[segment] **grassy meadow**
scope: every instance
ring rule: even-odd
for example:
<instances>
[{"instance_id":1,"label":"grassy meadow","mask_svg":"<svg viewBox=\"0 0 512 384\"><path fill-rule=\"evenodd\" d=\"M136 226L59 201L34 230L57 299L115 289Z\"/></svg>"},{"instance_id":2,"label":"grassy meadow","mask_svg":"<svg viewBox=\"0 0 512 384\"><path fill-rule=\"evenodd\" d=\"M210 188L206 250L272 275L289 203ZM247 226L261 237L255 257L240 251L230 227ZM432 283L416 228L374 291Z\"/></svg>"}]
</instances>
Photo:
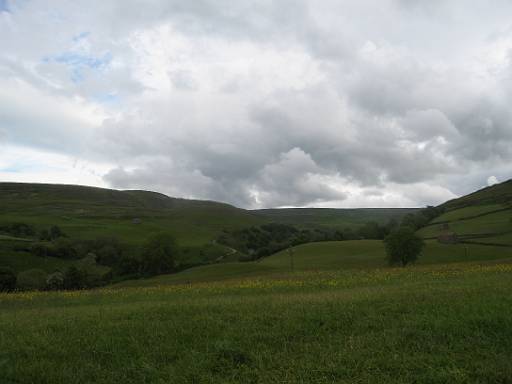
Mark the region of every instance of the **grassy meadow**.
<instances>
[{"instance_id":1,"label":"grassy meadow","mask_svg":"<svg viewBox=\"0 0 512 384\"><path fill-rule=\"evenodd\" d=\"M270 277L235 279L218 282L73 292L0 294L0 382L8 383L281 383L507 383L512 377L510 358L512 351L512 264L500 262L472 263L352 271L284 273Z\"/></svg>"},{"instance_id":2,"label":"grassy meadow","mask_svg":"<svg viewBox=\"0 0 512 384\"><path fill-rule=\"evenodd\" d=\"M292 266L294 271L304 272L313 271L337 271L382 269L387 267L385 249L382 241L374 240L356 240L352 241L324 242L304 244L293 248L293 262L288 250L283 251L255 262L215 264L192 268L177 274L163 275L147 279L131 280L116 284L115 287L133 287L199 283L217 281L222 281L244 277L261 277L274 276L291 272ZM437 264L441 265L477 261L492 261L512 259L512 248L474 244L441 244L436 241L428 240L422 255L417 262L417 266Z\"/></svg>"}]
</instances>

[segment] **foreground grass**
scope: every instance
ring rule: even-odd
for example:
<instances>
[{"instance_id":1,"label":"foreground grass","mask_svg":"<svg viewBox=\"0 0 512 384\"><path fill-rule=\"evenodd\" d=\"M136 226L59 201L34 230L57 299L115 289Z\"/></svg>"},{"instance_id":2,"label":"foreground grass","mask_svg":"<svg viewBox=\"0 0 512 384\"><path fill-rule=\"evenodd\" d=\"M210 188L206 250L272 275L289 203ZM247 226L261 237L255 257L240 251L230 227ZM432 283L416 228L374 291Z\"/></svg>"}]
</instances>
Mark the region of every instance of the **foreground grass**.
<instances>
[{"instance_id":1,"label":"foreground grass","mask_svg":"<svg viewBox=\"0 0 512 384\"><path fill-rule=\"evenodd\" d=\"M468 263L407 268L330 272L299 272L264 278L160 287L61 293L26 293L0 296L0 383L339 383L504 383L512 381L512 367L509 360L512 352L512 265L498 262L483 264Z\"/></svg>"}]
</instances>

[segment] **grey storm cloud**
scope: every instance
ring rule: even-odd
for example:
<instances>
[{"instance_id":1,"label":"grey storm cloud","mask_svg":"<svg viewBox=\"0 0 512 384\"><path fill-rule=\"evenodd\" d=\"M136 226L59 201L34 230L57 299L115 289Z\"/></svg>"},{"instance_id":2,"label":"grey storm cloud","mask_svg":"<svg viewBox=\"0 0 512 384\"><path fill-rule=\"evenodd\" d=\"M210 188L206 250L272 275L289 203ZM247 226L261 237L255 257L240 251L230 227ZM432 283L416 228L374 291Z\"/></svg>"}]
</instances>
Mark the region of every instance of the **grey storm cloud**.
<instances>
[{"instance_id":1,"label":"grey storm cloud","mask_svg":"<svg viewBox=\"0 0 512 384\"><path fill-rule=\"evenodd\" d=\"M144 188L184 197L219 200L246 207L301 206L399 206L433 204L485 185L489 180L511 178L512 119L509 101L512 94L512 43L511 2L498 0L491 7L484 0L424 1L409 0L359 1L212 1L110 1L94 2L55 0L50 10L46 1L35 0L24 2L4 1L0 13L0 89L0 144L56 153L84 160L102 170L100 183L117 188Z\"/></svg>"}]
</instances>

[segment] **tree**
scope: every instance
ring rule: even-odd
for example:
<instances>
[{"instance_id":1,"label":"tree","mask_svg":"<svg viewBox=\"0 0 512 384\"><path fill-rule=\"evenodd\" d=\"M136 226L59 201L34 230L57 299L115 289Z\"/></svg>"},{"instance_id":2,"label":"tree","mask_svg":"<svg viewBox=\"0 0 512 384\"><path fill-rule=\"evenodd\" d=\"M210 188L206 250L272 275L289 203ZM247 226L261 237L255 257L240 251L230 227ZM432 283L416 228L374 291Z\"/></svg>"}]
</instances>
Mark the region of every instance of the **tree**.
<instances>
[{"instance_id":1,"label":"tree","mask_svg":"<svg viewBox=\"0 0 512 384\"><path fill-rule=\"evenodd\" d=\"M31 269L19 273L17 277L17 287L23 290L42 290L46 288L46 284L47 274L44 270L38 269Z\"/></svg>"},{"instance_id":2,"label":"tree","mask_svg":"<svg viewBox=\"0 0 512 384\"><path fill-rule=\"evenodd\" d=\"M102 265L111 266L116 265L119 261L121 257L122 253L120 246L116 246L113 242L112 244L106 244L97 250L97 257L98 263Z\"/></svg>"},{"instance_id":3,"label":"tree","mask_svg":"<svg viewBox=\"0 0 512 384\"><path fill-rule=\"evenodd\" d=\"M387 232L386 227L382 226L377 223L372 221L373 222L368 222L363 225L358 231L359 237L361 237L365 239L383 239L387 234Z\"/></svg>"},{"instance_id":4,"label":"tree","mask_svg":"<svg viewBox=\"0 0 512 384\"><path fill-rule=\"evenodd\" d=\"M141 264L139 260L136 258L132 256L127 255L123 255L120 260L117 267L118 272L122 275L129 275L138 274L141 268Z\"/></svg>"},{"instance_id":5,"label":"tree","mask_svg":"<svg viewBox=\"0 0 512 384\"><path fill-rule=\"evenodd\" d=\"M12 269L4 267L0 267L0 292L8 292L13 291L16 287L16 275Z\"/></svg>"},{"instance_id":6,"label":"tree","mask_svg":"<svg viewBox=\"0 0 512 384\"><path fill-rule=\"evenodd\" d=\"M65 271L63 285L65 289L71 289L69 290L78 289L82 289L87 287L87 274L85 271L74 266L71 266Z\"/></svg>"},{"instance_id":7,"label":"tree","mask_svg":"<svg viewBox=\"0 0 512 384\"><path fill-rule=\"evenodd\" d=\"M400 264L404 267L409 263L414 262L420 256L425 245L423 239L416 235L413 229L406 227L400 227L389 234L384 240L389 265Z\"/></svg>"},{"instance_id":8,"label":"tree","mask_svg":"<svg viewBox=\"0 0 512 384\"><path fill-rule=\"evenodd\" d=\"M46 288L50 290L59 290L63 288L64 286L64 275L60 270L48 275L46 282Z\"/></svg>"},{"instance_id":9,"label":"tree","mask_svg":"<svg viewBox=\"0 0 512 384\"><path fill-rule=\"evenodd\" d=\"M143 249L142 268L143 273L147 275L154 275L172 272L175 268L176 264L176 260L180 252L179 248L173 236L165 233L161 233L155 235L148 239Z\"/></svg>"},{"instance_id":10,"label":"tree","mask_svg":"<svg viewBox=\"0 0 512 384\"><path fill-rule=\"evenodd\" d=\"M51 239L53 240L63 236L63 234L59 226L54 225L50 227L49 234Z\"/></svg>"},{"instance_id":11,"label":"tree","mask_svg":"<svg viewBox=\"0 0 512 384\"><path fill-rule=\"evenodd\" d=\"M0 232L4 232L16 237L30 237L35 235L36 234L35 230L33 226L25 223L11 223L13 224L4 225L0 225Z\"/></svg>"},{"instance_id":12,"label":"tree","mask_svg":"<svg viewBox=\"0 0 512 384\"><path fill-rule=\"evenodd\" d=\"M54 250L54 256L59 258L66 259L78 259L78 253L75 248L74 244L71 240L64 238L59 238L53 242Z\"/></svg>"},{"instance_id":13,"label":"tree","mask_svg":"<svg viewBox=\"0 0 512 384\"><path fill-rule=\"evenodd\" d=\"M50 233L47 229L44 229L40 231L39 238L42 241L49 241L51 240Z\"/></svg>"}]
</instances>

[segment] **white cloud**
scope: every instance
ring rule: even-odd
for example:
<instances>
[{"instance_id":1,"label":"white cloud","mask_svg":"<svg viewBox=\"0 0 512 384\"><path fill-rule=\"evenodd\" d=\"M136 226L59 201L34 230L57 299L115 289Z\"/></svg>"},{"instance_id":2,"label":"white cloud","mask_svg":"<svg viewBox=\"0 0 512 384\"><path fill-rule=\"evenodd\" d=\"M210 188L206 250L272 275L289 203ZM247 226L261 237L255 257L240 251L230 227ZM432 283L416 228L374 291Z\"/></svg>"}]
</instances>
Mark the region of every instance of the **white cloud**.
<instances>
[{"instance_id":1,"label":"white cloud","mask_svg":"<svg viewBox=\"0 0 512 384\"><path fill-rule=\"evenodd\" d=\"M0 181L19 182L56 183L62 183L84 185L90 185L106 187L107 185L103 179L103 175L111 167L107 164L89 162L74 157L37 150L25 147L0 145Z\"/></svg>"},{"instance_id":2,"label":"white cloud","mask_svg":"<svg viewBox=\"0 0 512 384\"><path fill-rule=\"evenodd\" d=\"M494 185L495 184L499 183L499 182L496 176L490 176L487 180L487 185L490 186Z\"/></svg>"},{"instance_id":3,"label":"white cloud","mask_svg":"<svg viewBox=\"0 0 512 384\"><path fill-rule=\"evenodd\" d=\"M0 12L0 138L6 170L25 162L26 151L34 152L40 167L0 173L0 178L70 182L79 179L95 185L152 189L178 196L216 199L247 207L274 206L411 206L438 203L484 184L490 172L501 180L512 177L512 112L509 107L512 90L512 31L508 17L512 4L500 2L491 7L484 0L475 0L469 7L465 1L332 1L292 0L252 2L243 0L153 1L142 8L139 1L95 2L56 0L49 9L47 2L37 0L9 3L9 12ZM95 172L78 171L67 163L71 157Z\"/></svg>"}]
</instances>

